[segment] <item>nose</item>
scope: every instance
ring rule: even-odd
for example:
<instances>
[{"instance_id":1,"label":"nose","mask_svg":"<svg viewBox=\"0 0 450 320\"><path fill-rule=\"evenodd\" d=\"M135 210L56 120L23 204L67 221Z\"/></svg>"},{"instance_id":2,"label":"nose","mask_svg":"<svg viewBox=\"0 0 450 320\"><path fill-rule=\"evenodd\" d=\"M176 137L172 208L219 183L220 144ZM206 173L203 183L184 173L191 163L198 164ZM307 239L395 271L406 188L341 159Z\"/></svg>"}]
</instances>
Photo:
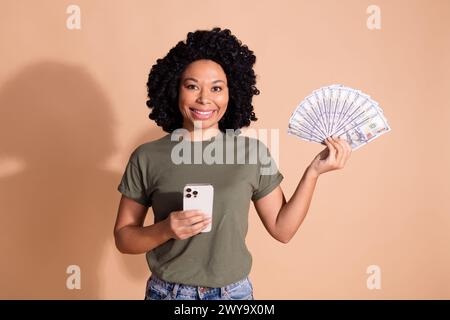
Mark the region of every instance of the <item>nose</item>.
<instances>
[{"instance_id":1,"label":"nose","mask_svg":"<svg viewBox=\"0 0 450 320\"><path fill-rule=\"evenodd\" d=\"M197 102L201 104L205 104L209 103L208 94L206 91L207 90L201 89L203 90L200 90L199 96L197 98Z\"/></svg>"}]
</instances>

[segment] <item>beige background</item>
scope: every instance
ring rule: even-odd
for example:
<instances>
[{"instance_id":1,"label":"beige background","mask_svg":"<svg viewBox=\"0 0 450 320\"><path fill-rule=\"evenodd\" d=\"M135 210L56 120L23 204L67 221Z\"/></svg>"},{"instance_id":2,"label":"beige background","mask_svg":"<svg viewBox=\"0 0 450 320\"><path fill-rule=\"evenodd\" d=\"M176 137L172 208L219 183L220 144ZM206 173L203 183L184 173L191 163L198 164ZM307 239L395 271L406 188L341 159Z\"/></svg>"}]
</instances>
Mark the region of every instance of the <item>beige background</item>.
<instances>
[{"instance_id":1,"label":"beige background","mask_svg":"<svg viewBox=\"0 0 450 320\"><path fill-rule=\"evenodd\" d=\"M282 186L287 198L291 196L306 167L323 146L305 142L285 133L289 116L299 102L314 89L333 83L340 83L365 91L380 103L393 130L353 153L345 169L321 175L307 218L292 241L285 246L270 237L252 207L248 242L254 261L251 273L256 299L373 299L450 298L450 200L449 104L450 66L450 1L441 0L425 1L330 1L80 1L31 1L2 0L0 14L0 229L0 298L142 299L149 274L144 256L121 255L114 247L112 232L120 196L116 188L131 151L139 144L158 138L164 134L147 116L145 84L150 67L190 31L218 26L229 29L256 53L257 87L262 91L254 100L258 121L253 128L280 129L280 170L285 176ZM72 264L81 266L81 290L66 290L66 267ZM66 7L73 3L81 7L81 30L68 30ZM373 3L381 8L381 30L368 30L366 8ZM377 264L381 269L381 290L368 290L366 268ZM153 223L150 210L147 223Z\"/></svg>"}]
</instances>

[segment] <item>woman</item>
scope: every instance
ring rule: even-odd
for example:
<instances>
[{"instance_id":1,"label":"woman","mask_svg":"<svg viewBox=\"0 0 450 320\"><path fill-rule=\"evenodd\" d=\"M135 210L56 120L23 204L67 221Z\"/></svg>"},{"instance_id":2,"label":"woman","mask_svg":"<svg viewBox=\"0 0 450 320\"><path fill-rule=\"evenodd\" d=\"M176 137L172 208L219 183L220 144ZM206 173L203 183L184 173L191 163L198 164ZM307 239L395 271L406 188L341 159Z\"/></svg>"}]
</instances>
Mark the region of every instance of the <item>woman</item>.
<instances>
[{"instance_id":1,"label":"woman","mask_svg":"<svg viewBox=\"0 0 450 320\"><path fill-rule=\"evenodd\" d=\"M318 177L322 173L343 168L351 152L349 144L343 140L328 138L325 149L316 156L306 170L290 200L286 202L280 183L283 177L276 167L269 172L263 170L267 162L259 156L266 154L271 164L275 163L264 145L251 138L239 136L239 129L257 120L253 111L252 96L259 93L253 68L256 58L251 50L226 29L215 28L210 31L188 32L186 42L181 41L153 66L148 79L148 107L152 110L149 117L169 133L162 138L139 146L132 154L118 189L122 193L114 233L117 247L122 253L135 254L146 253L147 261L152 274L147 283L146 299L253 299L253 287L248 275L251 268L252 258L245 244L249 206L251 200L267 231L278 241L286 243L293 237L306 215ZM184 130L182 142L205 155L212 144L220 141L235 142L243 139L245 148L237 142L230 148L216 148L215 155L222 152L226 159L234 158L243 148L246 159L257 153L257 162L246 164L221 161L214 163L177 161L175 149L179 146L179 130ZM214 204L212 220L200 211L182 210L183 187L189 183L208 183L214 186ZM155 215L154 224L144 227L143 223L150 205ZM192 160L192 153L183 151L183 159ZM201 232L210 225L211 231Z\"/></svg>"}]
</instances>

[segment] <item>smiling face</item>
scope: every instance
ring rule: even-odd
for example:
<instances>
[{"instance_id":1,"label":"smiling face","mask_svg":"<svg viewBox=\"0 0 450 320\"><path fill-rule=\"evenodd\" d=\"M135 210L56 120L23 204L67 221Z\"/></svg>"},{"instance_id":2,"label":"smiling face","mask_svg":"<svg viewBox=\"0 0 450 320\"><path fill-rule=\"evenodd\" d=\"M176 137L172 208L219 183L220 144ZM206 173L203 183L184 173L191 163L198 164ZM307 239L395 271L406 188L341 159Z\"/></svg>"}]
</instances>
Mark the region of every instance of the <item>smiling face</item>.
<instances>
[{"instance_id":1,"label":"smiling face","mask_svg":"<svg viewBox=\"0 0 450 320\"><path fill-rule=\"evenodd\" d=\"M191 132L195 128L210 129L219 129L218 123L225 113L227 108L229 97L226 74L220 65L213 61L202 59L193 62L187 66L181 76L179 91L179 105L180 111L183 117L183 127ZM196 126L194 127L194 121Z\"/></svg>"}]
</instances>

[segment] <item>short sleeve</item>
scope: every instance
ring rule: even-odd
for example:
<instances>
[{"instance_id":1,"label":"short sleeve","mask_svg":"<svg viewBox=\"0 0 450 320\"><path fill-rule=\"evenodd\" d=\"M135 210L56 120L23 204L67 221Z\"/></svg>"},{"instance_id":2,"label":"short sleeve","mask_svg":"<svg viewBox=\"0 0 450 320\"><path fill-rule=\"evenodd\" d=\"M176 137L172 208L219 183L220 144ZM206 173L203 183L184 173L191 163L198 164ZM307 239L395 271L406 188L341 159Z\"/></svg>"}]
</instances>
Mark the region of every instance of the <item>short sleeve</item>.
<instances>
[{"instance_id":1,"label":"short sleeve","mask_svg":"<svg viewBox=\"0 0 450 320\"><path fill-rule=\"evenodd\" d=\"M149 207L151 206L151 202L147 194L144 181L144 176L143 171L140 167L137 161L135 161L135 153L133 153L130 158L117 190L127 197L132 199L142 205Z\"/></svg>"},{"instance_id":2,"label":"short sleeve","mask_svg":"<svg viewBox=\"0 0 450 320\"><path fill-rule=\"evenodd\" d=\"M254 190L252 196L252 202L260 199L267 195L272 191L280 184L284 177L280 172L275 161L271 155L267 147L261 142L258 145L258 170L257 174L258 186Z\"/></svg>"}]
</instances>

